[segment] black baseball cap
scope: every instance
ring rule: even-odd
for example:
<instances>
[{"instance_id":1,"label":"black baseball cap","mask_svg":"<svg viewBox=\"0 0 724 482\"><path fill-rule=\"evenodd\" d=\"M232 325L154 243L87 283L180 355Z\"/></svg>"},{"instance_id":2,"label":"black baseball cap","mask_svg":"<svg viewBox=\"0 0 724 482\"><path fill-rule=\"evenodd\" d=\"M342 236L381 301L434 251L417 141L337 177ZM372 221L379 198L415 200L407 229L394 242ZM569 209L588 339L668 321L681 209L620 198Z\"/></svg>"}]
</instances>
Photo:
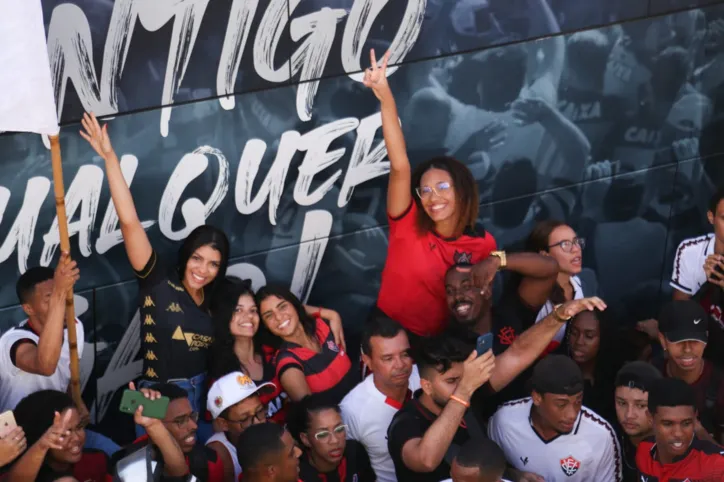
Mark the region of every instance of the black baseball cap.
<instances>
[{"instance_id":1,"label":"black baseball cap","mask_svg":"<svg viewBox=\"0 0 724 482\"><path fill-rule=\"evenodd\" d=\"M622 387L635 388L645 392L649 391L654 381L662 378L662 375L658 369L651 364L641 361L635 361L625 364L618 372L615 381L615 388Z\"/></svg>"},{"instance_id":2,"label":"black baseball cap","mask_svg":"<svg viewBox=\"0 0 724 482\"><path fill-rule=\"evenodd\" d=\"M707 343L708 339L708 315L704 309L698 302L691 300L675 300L667 303L663 308L659 317L659 330L669 342L674 343L686 341L698 341Z\"/></svg>"},{"instance_id":3,"label":"black baseball cap","mask_svg":"<svg viewBox=\"0 0 724 482\"><path fill-rule=\"evenodd\" d=\"M539 362L534 367L531 379L531 389L542 395L548 393L560 395L575 395L582 392L584 388L584 379L581 371L577 364L567 356L561 355L549 355Z\"/></svg>"}]
</instances>

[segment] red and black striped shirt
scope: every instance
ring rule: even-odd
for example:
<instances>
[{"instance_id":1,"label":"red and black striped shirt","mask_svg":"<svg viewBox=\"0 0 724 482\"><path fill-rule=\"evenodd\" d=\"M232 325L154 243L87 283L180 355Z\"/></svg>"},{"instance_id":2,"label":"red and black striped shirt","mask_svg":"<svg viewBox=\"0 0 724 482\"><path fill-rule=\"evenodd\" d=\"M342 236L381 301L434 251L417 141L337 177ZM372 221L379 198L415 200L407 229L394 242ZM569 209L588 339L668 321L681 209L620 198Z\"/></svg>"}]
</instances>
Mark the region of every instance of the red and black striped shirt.
<instances>
[{"instance_id":1,"label":"red and black striped shirt","mask_svg":"<svg viewBox=\"0 0 724 482\"><path fill-rule=\"evenodd\" d=\"M347 354L342 351L336 344L328 323L317 316L316 321L316 336L322 349L319 353L294 343L286 342L282 343L276 355L276 372L278 380L286 370L293 368L301 370L312 393L323 393L330 402L338 404L351 389L356 385L358 378L356 370L352 370L352 364Z\"/></svg>"},{"instance_id":2,"label":"red and black striped shirt","mask_svg":"<svg viewBox=\"0 0 724 482\"><path fill-rule=\"evenodd\" d=\"M358 442L354 440L347 440L343 457L340 463L334 471L330 472L320 472L312 466L308 458L307 454L303 455L300 460L300 478L305 482L374 482L376 478L367 453L364 447Z\"/></svg>"},{"instance_id":3,"label":"red and black striped shirt","mask_svg":"<svg viewBox=\"0 0 724 482\"><path fill-rule=\"evenodd\" d=\"M639 475L639 480L647 482L679 482L683 481L700 482L719 482L724 480L724 448L710 442L700 440L694 437L691 445L686 453L669 464L663 464L658 461L657 448L653 438L644 441L639 444L636 457L636 463Z\"/></svg>"}]
</instances>

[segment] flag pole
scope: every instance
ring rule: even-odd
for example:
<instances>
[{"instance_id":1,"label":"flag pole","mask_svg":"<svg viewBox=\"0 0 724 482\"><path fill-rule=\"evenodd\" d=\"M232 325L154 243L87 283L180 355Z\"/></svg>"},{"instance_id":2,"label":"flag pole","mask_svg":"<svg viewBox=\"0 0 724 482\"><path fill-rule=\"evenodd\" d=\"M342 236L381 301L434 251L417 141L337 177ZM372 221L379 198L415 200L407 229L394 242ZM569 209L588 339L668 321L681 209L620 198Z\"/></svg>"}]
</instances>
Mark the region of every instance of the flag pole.
<instances>
[{"instance_id":1,"label":"flag pole","mask_svg":"<svg viewBox=\"0 0 724 482\"><path fill-rule=\"evenodd\" d=\"M66 212L64 183L59 135L50 135L51 156L55 201L60 239L60 247L62 251L70 253L70 245ZM75 317L74 298L72 288L67 294L65 316L70 355L70 379L71 395L76 406L81 406L82 400L80 382L80 372Z\"/></svg>"}]
</instances>

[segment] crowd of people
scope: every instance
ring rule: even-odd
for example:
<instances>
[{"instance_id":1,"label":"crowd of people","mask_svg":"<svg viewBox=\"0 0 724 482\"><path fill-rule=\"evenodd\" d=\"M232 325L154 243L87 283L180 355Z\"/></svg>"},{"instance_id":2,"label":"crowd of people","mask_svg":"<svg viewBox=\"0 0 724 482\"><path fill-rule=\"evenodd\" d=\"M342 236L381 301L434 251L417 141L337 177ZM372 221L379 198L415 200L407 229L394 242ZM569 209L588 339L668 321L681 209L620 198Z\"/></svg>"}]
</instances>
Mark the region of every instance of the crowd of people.
<instances>
[{"instance_id":1,"label":"crowd of people","mask_svg":"<svg viewBox=\"0 0 724 482\"><path fill-rule=\"evenodd\" d=\"M81 135L103 159L127 254L140 286L142 376L127 389L140 394L132 416L137 439L124 448L88 427L89 410L70 396L70 348L64 319L66 298L81 274L67 252L62 254L56 268L31 267L17 281L17 295L28 319L0 336L0 411L10 411L0 417L0 462L3 481L111 481L162 480L312 482L429 482L572 481L587 482L724 481L724 377L716 340L723 335L721 306L724 283L724 189L713 196L708 214L714 233L682 242L673 261L674 299L664 305L657 319L642 320L636 337L610 317L594 277L582 269L585 240L563 221L545 220L533 227L523 251L506 251L478 223L479 189L467 165L450 157L435 157L412 168L386 72L388 55L378 63L373 50L364 81L380 102L384 138L390 162L388 193L389 246L378 299L361 333L361 369L348 353L341 317L333 310L303 304L288 288L270 284L254 292L250 282L226 275L230 249L225 232L208 225L198 227L181 243L176 260L164 260L154 249L142 225L106 128L91 113L83 117ZM84 325L76 319L79 356L83 356ZM167 401L162 414L143 410Z\"/></svg>"}]
</instances>

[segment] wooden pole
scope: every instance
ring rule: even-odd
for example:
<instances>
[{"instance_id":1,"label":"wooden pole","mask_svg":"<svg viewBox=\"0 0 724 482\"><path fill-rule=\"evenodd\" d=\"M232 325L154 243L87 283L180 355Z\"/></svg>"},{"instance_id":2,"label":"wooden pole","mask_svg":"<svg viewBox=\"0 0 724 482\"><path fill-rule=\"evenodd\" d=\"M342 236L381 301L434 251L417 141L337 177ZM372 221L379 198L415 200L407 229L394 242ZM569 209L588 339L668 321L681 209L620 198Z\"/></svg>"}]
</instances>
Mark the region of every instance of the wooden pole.
<instances>
[{"instance_id":1,"label":"wooden pole","mask_svg":"<svg viewBox=\"0 0 724 482\"><path fill-rule=\"evenodd\" d=\"M67 217L66 213L64 184L60 144L58 135L50 136L52 168L55 200L60 240L60 247L62 251L70 253L70 246ZM70 355L71 395L76 405L80 405L82 401L80 382L80 370L78 353L73 290L68 292L66 300L66 311L65 316Z\"/></svg>"}]
</instances>

